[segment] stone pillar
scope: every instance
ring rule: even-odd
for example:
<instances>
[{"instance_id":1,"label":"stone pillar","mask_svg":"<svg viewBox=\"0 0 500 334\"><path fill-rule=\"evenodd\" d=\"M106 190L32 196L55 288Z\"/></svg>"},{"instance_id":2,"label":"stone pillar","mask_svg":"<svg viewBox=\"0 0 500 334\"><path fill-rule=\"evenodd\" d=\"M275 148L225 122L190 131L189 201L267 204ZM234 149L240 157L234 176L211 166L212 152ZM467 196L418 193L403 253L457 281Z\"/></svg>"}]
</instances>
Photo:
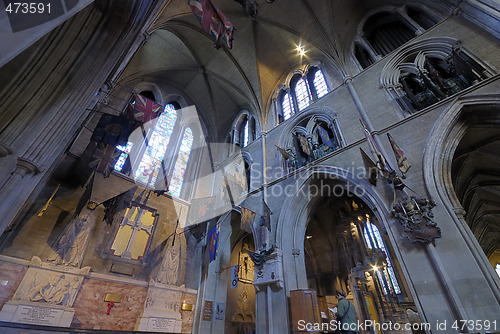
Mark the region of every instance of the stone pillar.
<instances>
[{"instance_id":1,"label":"stone pillar","mask_svg":"<svg viewBox=\"0 0 500 334\"><path fill-rule=\"evenodd\" d=\"M276 249L266 260L261 268L255 267L254 270L255 275L254 282L254 286L256 290L256 326L257 334L288 333L288 304L284 287L283 269L282 250Z\"/></svg>"}]
</instances>

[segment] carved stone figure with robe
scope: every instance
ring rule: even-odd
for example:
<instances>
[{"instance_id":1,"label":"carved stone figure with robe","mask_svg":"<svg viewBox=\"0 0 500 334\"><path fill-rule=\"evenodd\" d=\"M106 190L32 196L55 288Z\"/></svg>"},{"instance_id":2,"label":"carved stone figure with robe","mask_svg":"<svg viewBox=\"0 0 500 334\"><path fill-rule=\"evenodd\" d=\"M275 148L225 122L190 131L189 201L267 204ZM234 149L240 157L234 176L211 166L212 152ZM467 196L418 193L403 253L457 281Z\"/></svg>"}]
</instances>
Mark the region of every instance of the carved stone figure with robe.
<instances>
[{"instance_id":1,"label":"carved stone figure with robe","mask_svg":"<svg viewBox=\"0 0 500 334\"><path fill-rule=\"evenodd\" d=\"M161 283L175 285L177 284L179 269L180 255L180 251L173 246L167 248L160 270L157 277L157 281Z\"/></svg>"},{"instance_id":2,"label":"carved stone figure with robe","mask_svg":"<svg viewBox=\"0 0 500 334\"><path fill-rule=\"evenodd\" d=\"M90 234L95 224L97 217L97 210L92 210L85 208L81 211L80 215L74 218L68 223L63 232L57 241L54 246L54 253L48 257L47 261L56 263L57 264L69 265L79 267L82 263L84 255L88 242Z\"/></svg>"}]
</instances>

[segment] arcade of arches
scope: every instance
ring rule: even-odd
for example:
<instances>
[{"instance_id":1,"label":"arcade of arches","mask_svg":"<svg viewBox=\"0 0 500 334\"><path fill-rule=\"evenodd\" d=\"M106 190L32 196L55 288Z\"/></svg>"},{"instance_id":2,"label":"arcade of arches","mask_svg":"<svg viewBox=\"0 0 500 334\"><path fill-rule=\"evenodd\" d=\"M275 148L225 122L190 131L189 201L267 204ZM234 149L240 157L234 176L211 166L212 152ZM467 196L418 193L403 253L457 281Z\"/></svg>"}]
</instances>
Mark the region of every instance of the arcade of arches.
<instances>
[{"instance_id":1,"label":"arcade of arches","mask_svg":"<svg viewBox=\"0 0 500 334\"><path fill-rule=\"evenodd\" d=\"M274 334L335 331L330 325L338 320L336 291L344 291L356 311L360 334L489 333L500 332L500 9L499 0L337 0L83 0L62 2L61 16L32 27L35 21L0 12L3 48L0 61L0 333L105 332L153 332L207 334ZM468 328L457 328L461 320L468 320Z\"/></svg>"}]
</instances>

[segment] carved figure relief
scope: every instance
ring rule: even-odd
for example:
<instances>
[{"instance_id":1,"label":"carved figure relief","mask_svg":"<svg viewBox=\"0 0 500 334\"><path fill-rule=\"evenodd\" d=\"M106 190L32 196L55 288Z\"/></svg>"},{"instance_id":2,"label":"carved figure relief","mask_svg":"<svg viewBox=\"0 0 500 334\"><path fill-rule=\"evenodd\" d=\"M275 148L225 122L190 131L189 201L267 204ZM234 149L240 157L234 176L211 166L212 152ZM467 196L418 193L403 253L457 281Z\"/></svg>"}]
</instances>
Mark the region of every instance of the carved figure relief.
<instances>
[{"instance_id":1,"label":"carved figure relief","mask_svg":"<svg viewBox=\"0 0 500 334\"><path fill-rule=\"evenodd\" d=\"M157 281L161 283L175 285L177 284L178 277L179 273L180 251L173 247L168 247L165 254L160 270L157 277Z\"/></svg>"},{"instance_id":2,"label":"carved figure relief","mask_svg":"<svg viewBox=\"0 0 500 334\"><path fill-rule=\"evenodd\" d=\"M55 271L57 266L41 262L39 258L34 257L27 272L13 297L14 300L18 300L36 302L46 303L71 307L74 302L85 275L89 273L90 267L86 267L81 269L69 269L67 272Z\"/></svg>"},{"instance_id":3,"label":"carved figure relief","mask_svg":"<svg viewBox=\"0 0 500 334\"><path fill-rule=\"evenodd\" d=\"M53 263L79 267L81 266L90 234L95 224L97 217L97 210L92 211L84 207L80 215L72 219L67 225L55 245L54 253L48 257L47 261Z\"/></svg>"}]
</instances>

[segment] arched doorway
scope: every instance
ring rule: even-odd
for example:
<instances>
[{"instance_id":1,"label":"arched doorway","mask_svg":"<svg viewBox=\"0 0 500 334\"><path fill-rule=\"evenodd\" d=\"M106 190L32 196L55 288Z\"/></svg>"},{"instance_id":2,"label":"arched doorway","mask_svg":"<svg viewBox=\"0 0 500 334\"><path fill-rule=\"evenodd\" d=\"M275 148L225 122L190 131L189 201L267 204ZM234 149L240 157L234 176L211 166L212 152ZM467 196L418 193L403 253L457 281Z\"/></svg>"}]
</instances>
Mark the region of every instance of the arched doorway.
<instances>
[{"instance_id":1,"label":"arched doorway","mask_svg":"<svg viewBox=\"0 0 500 334\"><path fill-rule=\"evenodd\" d=\"M304 253L308 287L316 291L322 323L335 320L334 311L338 301L335 297L336 291L346 291L348 300L355 306L359 321L372 320L378 323L397 322L404 323L408 322L407 310L412 315L416 310L405 284L399 266L384 230L371 210L361 199L346 191L342 196L329 196L318 198L312 208L304 239Z\"/></svg>"},{"instance_id":2,"label":"arched doorway","mask_svg":"<svg viewBox=\"0 0 500 334\"><path fill-rule=\"evenodd\" d=\"M230 238L231 248L228 264L223 270L227 278L226 297L224 323L224 333L231 334L250 334L255 333L256 309L256 295L254 285L254 265L249 255L246 250L255 251L254 241L252 234L247 233L240 229L241 213L232 210L231 217L232 233Z\"/></svg>"},{"instance_id":3,"label":"arched doorway","mask_svg":"<svg viewBox=\"0 0 500 334\"><path fill-rule=\"evenodd\" d=\"M338 304L335 295L336 290L343 290L347 292L347 299L351 300L355 306L359 321L371 320L380 323L406 323L419 321L418 311L409 287L404 278L404 268L400 267L396 251L392 247L395 232L387 229L386 219L390 213L384 208L384 204L370 188L360 185L348 172L332 167L317 166L313 168L296 183L297 195L285 202L280 215L277 236L283 250L283 264L285 269L286 293L293 300L295 291L306 290L313 290L320 311L317 320L323 323L332 321L332 309ZM292 300L290 308L292 323L295 328L294 304ZM371 328L366 331L376 333L375 329Z\"/></svg>"},{"instance_id":4,"label":"arched doorway","mask_svg":"<svg viewBox=\"0 0 500 334\"><path fill-rule=\"evenodd\" d=\"M499 240L499 232L495 225L498 220L499 199L498 194L498 172L497 151L500 120L500 95L489 95L464 97L458 100L441 115L427 140L423 164L424 168L424 179L430 196L439 200L451 218L448 234L454 233L455 237L459 236L464 252L461 256L475 274L476 285L481 287L485 292L481 299L486 306L481 312L475 312L479 307L468 308L468 318L495 319L500 301L500 279L494 268L495 263L489 263L487 256L494 262ZM465 298L467 290L461 292Z\"/></svg>"}]
</instances>

